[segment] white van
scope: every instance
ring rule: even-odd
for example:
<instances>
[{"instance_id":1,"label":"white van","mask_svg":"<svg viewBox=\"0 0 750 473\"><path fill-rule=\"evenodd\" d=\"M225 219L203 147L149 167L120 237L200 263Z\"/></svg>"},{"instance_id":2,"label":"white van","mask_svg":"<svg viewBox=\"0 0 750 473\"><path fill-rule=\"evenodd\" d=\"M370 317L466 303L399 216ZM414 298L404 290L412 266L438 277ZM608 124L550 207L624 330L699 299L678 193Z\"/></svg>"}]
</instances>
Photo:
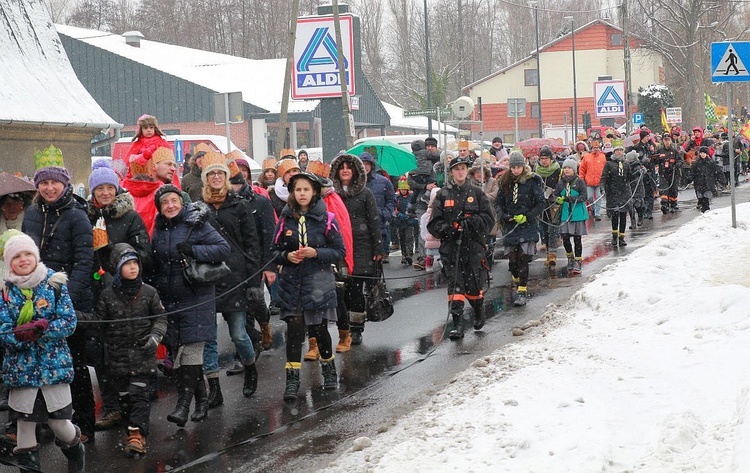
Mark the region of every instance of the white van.
<instances>
[{"instance_id":1,"label":"white van","mask_svg":"<svg viewBox=\"0 0 750 473\"><path fill-rule=\"evenodd\" d=\"M388 141L402 145L411 153L411 142L417 140L424 140L430 135L426 134L419 134L417 135L392 135L368 137L359 139L354 142L355 146L364 141L375 140L379 140ZM442 149L445 148L444 135L435 133L433 135L438 141L438 147ZM449 134L446 142L449 143L456 140L453 135Z\"/></svg>"}]
</instances>

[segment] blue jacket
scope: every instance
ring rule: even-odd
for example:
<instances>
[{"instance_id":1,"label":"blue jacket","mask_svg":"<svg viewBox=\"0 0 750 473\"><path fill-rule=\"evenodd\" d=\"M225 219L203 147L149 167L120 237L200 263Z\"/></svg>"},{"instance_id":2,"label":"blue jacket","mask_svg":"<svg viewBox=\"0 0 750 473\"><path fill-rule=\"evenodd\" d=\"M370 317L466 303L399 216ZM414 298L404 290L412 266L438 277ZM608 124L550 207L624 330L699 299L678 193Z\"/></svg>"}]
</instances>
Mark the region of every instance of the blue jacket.
<instances>
[{"instance_id":1,"label":"blue jacket","mask_svg":"<svg viewBox=\"0 0 750 473\"><path fill-rule=\"evenodd\" d=\"M230 246L218 232L208 223L209 210L203 202L186 205L178 215L171 219L167 219L161 214L157 214L152 243L156 272L153 282L162 298L165 307L168 312L178 311L168 315L168 325L166 339L167 344L175 347L186 344L216 340L217 328L215 304L215 286L211 285L191 286L186 284L183 277L182 255L176 248L177 244L185 241L189 230L193 229L188 242L193 245L196 260L200 262L221 262L230 256Z\"/></svg>"},{"instance_id":2,"label":"blue jacket","mask_svg":"<svg viewBox=\"0 0 750 473\"><path fill-rule=\"evenodd\" d=\"M316 311L337 307L337 301L332 264L343 260L345 256L345 248L336 220L332 217L329 225L329 216L324 201L320 198L305 215L308 246L317 249L317 258L307 258L298 264L291 263L287 258L288 252L299 249L298 219L294 217L289 206L285 207L279 220L274 241L274 250L277 263L283 266L279 274L279 304L281 308L299 313L303 311Z\"/></svg>"},{"instance_id":3,"label":"blue jacket","mask_svg":"<svg viewBox=\"0 0 750 473\"><path fill-rule=\"evenodd\" d=\"M589 217L586 205L587 195L587 187L585 181L574 174L570 179L563 174L558 183L553 197L558 197L563 196L565 200L562 205L561 218L561 222L569 222L586 221Z\"/></svg>"},{"instance_id":4,"label":"blue jacket","mask_svg":"<svg viewBox=\"0 0 750 473\"><path fill-rule=\"evenodd\" d=\"M3 361L3 378L8 388L36 387L73 382L74 373L72 359L66 339L75 331L77 320L64 275L48 270L46 278L32 290L35 310L32 320L46 319L50 322L47 329L35 342L17 341L12 331L16 327L20 310L26 299L17 286L7 283L3 288L3 297L0 301L0 341L5 349ZM57 284L59 288L57 292L52 284Z\"/></svg>"},{"instance_id":5,"label":"blue jacket","mask_svg":"<svg viewBox=\"0 0 750 473\"><path fill-rule=\"evenodd\" d=\"M374 167L367 176L367 181L366 186L373 193L381 220L381 225L385 226L390 224L391 216L396 207L395 191L392 184L388 178L376 172Z\"/></svg>"}]
</instances>

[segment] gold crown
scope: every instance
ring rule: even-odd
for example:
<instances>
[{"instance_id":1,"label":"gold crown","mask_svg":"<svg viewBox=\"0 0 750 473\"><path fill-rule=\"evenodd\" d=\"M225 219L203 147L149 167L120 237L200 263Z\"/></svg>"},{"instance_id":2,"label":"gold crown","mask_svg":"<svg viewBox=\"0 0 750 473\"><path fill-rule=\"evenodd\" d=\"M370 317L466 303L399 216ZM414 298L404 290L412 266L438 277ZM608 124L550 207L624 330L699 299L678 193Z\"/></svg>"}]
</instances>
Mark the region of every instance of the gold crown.
<instances>
[{"instance_id":1,"label":"gold crown","mask_svg":"<svg viewBox=\"0 0 750 473\"><path fill-rule=\"evenodd\" d=\"M263 159L262 166L263 171L270 169L276 170L277 159L273 158L269 158L264 160Z\"/></svg>"},{"instance_id":2,"label":"gold crown","mask_svg":"<svg viewBox=\"0 0 750 473\"><path fill-rule=\"evenodd\" d=\"M330 174L330 165L322 162L323 161L310 161L307 166L306 171L320 177L328 178Z\"/></svg>"},{"instance_id":3,"label":"gold crown","mask_svg":"<svg viewBox=\"0 0 750 473\"><path fill-rule=\"evenodd\" d=\"M63 156L61 150L53 145L50 145L49 147L41 151L37 150L34 154L35 170L47 167L57 167L64 168Z\"/></svg>"},{"instance_id":4,"label":"gold crown","mask_svg":"<svg viewBox=\"0 0 750 473\"><path fill-rule=\"evenodd\" d=\"M164 161L170 160L174 161L175 157L173 151L166 147L160 147L153 152L152 157L153 165Z\"/></svg>"},{"instance_id":5,"label":"gold crown","mask_svg":"<svg viewBox=\"0 0 750 473\"><path fill-rule=\"evenodd\" d=\"M300 169L296 159L288 159L290 158L281 160L277 164L277 172L279 177L283 177L287 172L293 169Z\"/></svg>"},{"instance_id":6,"label":"gold crown","mask_svg":"<svg viewBox=\"0 0 750 473\"><path fill-rule=\"evenodd\" d=\"M227 162L227 166L230 172L229 177L231 178L236 176L240 174L240 170L235 160L233 159Z\"/></svg>"},{"instance_id":7,"label":"gold crown","mask_svg":"<svg viewBox=\"0 0 750 473\"><path fill-rule=\"evenodd\" d=\"M200 142L202 143L197 144L194 149L194 153L203 152L208 153L214 151L214 150L211 146L204 142Z\"/></svg>"},{"instance_id":8,"label":"gold crown","mask_svg":"<svg viewBox=\"0 0 750 473\"><path fill-rule=\"evenodd\" d=\"M280 154L280 158L282 159L287 156L290 156L296 158L296 154L294 150L294 149L289 148L285 148L281 150Z\"/></svg>"}]
</instances>

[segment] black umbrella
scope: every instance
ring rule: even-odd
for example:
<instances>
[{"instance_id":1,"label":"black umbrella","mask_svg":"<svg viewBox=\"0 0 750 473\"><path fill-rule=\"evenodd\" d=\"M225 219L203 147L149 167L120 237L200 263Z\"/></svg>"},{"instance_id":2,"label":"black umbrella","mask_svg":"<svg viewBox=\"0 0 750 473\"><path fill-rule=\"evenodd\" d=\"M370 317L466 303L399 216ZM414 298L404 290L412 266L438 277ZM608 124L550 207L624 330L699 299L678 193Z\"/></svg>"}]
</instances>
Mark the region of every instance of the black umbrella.
<instances>
[{"instance_id":1,"label":"black umbrella","mask_svg":"<svg viewBox=\"0 0 750 473\"><path fill-rule=\"evenodd\" d=\"M10 194L26 192L32 192L36 191L34 184L22 178L6 173L0 173L0 197Z\"/></svg>"}]
</instances>

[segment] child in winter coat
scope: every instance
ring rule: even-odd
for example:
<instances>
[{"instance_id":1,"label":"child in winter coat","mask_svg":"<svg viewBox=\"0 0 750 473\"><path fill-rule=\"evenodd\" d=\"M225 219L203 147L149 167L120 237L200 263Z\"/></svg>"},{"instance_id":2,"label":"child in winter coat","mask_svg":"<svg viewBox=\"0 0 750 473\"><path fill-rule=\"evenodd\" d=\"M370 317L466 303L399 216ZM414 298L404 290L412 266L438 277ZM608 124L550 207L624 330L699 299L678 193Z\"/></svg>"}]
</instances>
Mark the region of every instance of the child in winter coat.
<instances>
[{"instance_id":1,"label":"child in winter coat","mask_svg":"<svg viewBox=\"0 0 750 473\"><path fill-rule=\"evenodd\" d=\"M110 252L110 266L116 269L112 283L103 290L96 305L95 316L100 321L127 319L127 322L109 322L102 326L103 343L105 350L105 361L108 367L109 382L118 392L122 418L127 421L127 437L124 449L130 455L147 453L146 440L149 429L150 406L149 393L156 367L155 351L166 332L167 322L164 308L156 289L142 281L140 259L135 249L127 243L116 243Z\"/></svg>"},{"instance_id":2,"label":"child in winter coat","mask_svg":"<svg viewBox=\"0 0 750 473\"><path fill-rule=\"evenodd\" d=\"M695 192L698 199L699 210L703 213L710 210L710 200L717 191L717 182L723 182L723 171L713 160L710 156L708 147L704 146L699 148L698 156L691 168Z\"/></svg>"},{"instance_id":3,"label":"child in winter coat","mask_svg":"<svg viewBox=\"0 0 750 473\"><path fill-rule=\"evenodd\" d=\"M580 274L582 269L582 236L587 234L586 225L588 218L588 212L586 207L587 191L586 182L576 174L577 162L572 158L568 158L563 162L562 174L554 193L556 203L562 206L561 213L561 224L559 229L567 257L567 270L569 274Z\"/></svg>"},{"instance_id":4,"label":"child in winter coat","mask_svg":"<svg viewBox=\"0 0 750 473\"><path fill-rule=\"evenodd\" d=\"M74 376L73 362L66 340L76 329L76 316L67 286L67 275L49 269L41 262L38 248L30 236L18 232L8 237L3 249L3 257L8 266L0 309L0 342L4 346L3 379L10 390L9 406L17 415L17 444L14 454L22 471L41 471L39 452L36 436L36 423L45 422L55 434L56 442L67 459L69 472L84 472L85 455L80 429L71 422L73 410L70 385Z\"/></svg>"},{"instance_id":5,"label":"child in winter coat","mask_svg":"<svg viewBox=\"0 0 750 473\"><path fill-rule=\"evenodd\" d=\"M432 216L435 198L441 188L437 187L431 190L429 205L427 210L422 216L420 220L420 235L425 243L425 269L428 271L433 271L442 268L439 251L440 245L440 240L427 231L427 225Z\"/></svg>"},{"instance_id":6,"label":"child in winter coat","mask_svg":"<svg viewBox=\"0 0 750 473\"><path fill-rule=\"evenodd\" d=\"M634 196L637 195L639 202L642 202L643 187L641 182L643 173L635 174L631 171L631 163L638 163L637 151L630 151L627 156L623 156L623 146L617 146L610 159L606 164L602 172L601 183L606 195L607 211L611 220L612 240L611 247L626 246L624 238L627 214L633 207ZM640 164L634 164L640 171ZM635 184L636 188L631 187L631 183ZM633 221L631 215L631 227ZM637 193L640 188L641 194Z\"/></svg>"},{"instance_id":7,"label":"child in winter coat","mask_svg":"<svg viewBox=\"0 0 750 473\"><path fill-rule=\"evenodd\" d=\"M396 193L396 208L393 215L394 229L397 234L402 256L401 264L409 266L413 265L414 246L416 234L415 233L418 226L418 222L414 217L407 213L407 209L413 194L411 190L406 176L402 176L399 180L397 185L398 189Z\"/></svg>"},{"instance_id":8,"label":"child in winter coat","mask_svg":"<svg viewBox=\"0 0 750 473\"><path fill-rule=\"evenodd\" d=\"M153 164L151 161L154 152L159 148L164 147L173 151L173 147L164 137L164 133L160 130L157 120L154 116L144 114L137 119L137 131L133 138L133 142L125 156L128 161L129 167L128 177L134 177L134 169L143 171L145 175L152 171Z\"/></svg>"}]
</instances>

